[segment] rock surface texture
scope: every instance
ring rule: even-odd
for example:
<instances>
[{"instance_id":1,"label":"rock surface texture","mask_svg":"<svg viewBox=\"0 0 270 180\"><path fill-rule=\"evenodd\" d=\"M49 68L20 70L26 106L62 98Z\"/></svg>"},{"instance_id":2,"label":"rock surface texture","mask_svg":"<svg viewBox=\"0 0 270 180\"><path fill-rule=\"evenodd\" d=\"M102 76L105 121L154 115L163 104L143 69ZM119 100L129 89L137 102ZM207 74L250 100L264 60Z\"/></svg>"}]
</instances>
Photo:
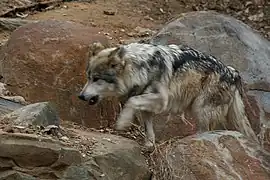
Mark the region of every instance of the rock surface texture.
<instances>
[{"instance_id":1,"label":"rock surface texture","mask_svg":"<svg viewBox=\"0 0 270 180\"><path fill-rule=\"evenodd\" d=\"M254 179L259 180L266 180L270 178L270 154L256 144L251 143L238 132L234 131L215 131L211 132L208 132L196 135L189 136L162 147L159 153L153 155L156 162L157 168L155 171L157 174L156 179L163 179L178 180L182 179L189 180L217 180L215 179L224 180Z\"/></svg>"},{"instance_id":2,"label":"rock surface texture","mask_svg":"<svg viewBox=\"0 0 270 180\"><path fill-rule=\"evenodd\" d=\"M36 103L25 106L18 109L10 113L5 115L0 118L0 121L6 121L14 125L27 127L32 125L37 126L41 126L45 127L50 125L54 125L58 126L59 124L60 119L58 115L58 113L55 108L51 103L47 102L39 102L41 103Z\"/></svg>"},{"instance_id":3,"label":"rock surface texture","mask_svg":"<svg viewBox=\"0 0 270 180\"><path fill-rule=\"evenodd\" d=\"M241 71L244 80L247 84L248 89L248 95L249 103L245 102L247 108L247 112L253 128L258 135L260 135L263 142L266 146L269 146L269 130L268 130L270 123L270 70L270 42L265 39L256 33L247 25L231 17L209 11L200 11L183 14L178 18L170 22L166 25L155 35L150 39L150 43L159 44L186 44L203 52L212 54L228 65L231 65ZM171 131L170 134L177 135L182 135L182 132L178 131ZM175 123L175 127L179 126L176 119L172 118ZM161 129L157 129L157 131L162 131L162 126Z\"/></svg>"},{"instance_id":4,"label":"rock surface texture","mask_svg":"<svg viewBox=\"0 0 270 180\"><path fill-rule=\"evenodd\" d=\"M87 27L77 23L54 20L47 20L39 22L28 24L19 28L13 32L9 40L1 50L0 55L0 62L1 69L0 73L3 77L3 81L9 84L8 89L14 93L22 96L31 103L43 101L51 101L56 104L57 108L62 119L72 121L93 127L106 126L108 123L107 119L115 119L114 106L105 101L106 109L101 104L96 107L91 107L77 98L78 94L86 81L85 71L86 67L88 52L88 48L91 43L98 41L108 46L108 40L103 36L99 35L99 29L92 27ZM104 125L102 119L106 120Z\"/></svg>"},{"instance_id":5,"label":"rock surface texture","mask_svg":"<svg viewBox=\"0 0 270 180\"><path fill-rule=\"evenodd\" d=\"M29 180L48 179L52 180L56 179L71 180L95 180L112 180L116 179L125 180L148 180L151 175L146 163L144 156L140 153L140 149L137 143L128 139L112 135L107 135L99 133L87 132L69 129L69 132L73 131L73 137L69 136L63 136L62 140L56 140L51 137L44 137L39 135L16 133L13 134L0 131L0 149L1 153L0 158L0 180Z\"/></svg>"}]
</instances>

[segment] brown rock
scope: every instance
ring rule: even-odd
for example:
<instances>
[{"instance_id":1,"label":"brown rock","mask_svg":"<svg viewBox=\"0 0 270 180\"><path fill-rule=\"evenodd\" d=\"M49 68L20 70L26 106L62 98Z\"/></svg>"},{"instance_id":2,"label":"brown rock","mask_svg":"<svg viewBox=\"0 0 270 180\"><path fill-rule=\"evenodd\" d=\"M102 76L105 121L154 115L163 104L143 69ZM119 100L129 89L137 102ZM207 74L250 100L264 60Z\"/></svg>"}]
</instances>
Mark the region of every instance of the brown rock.
<instances>
[{"instance_id":1,"label":"brown rock","mask_svg":"<svg viewBox=\"0 0 270 180\"><path fill-rule=\"evenodd\" d=\"M115 15L116 13L116 11L112 10L105 10L102 12L106 15Z\"/></svg>"},{"instance_id":2,"label":"brown rock","mask_svg":"<svg viewBox=\"0 0 270 180\"><path fill-rule=\"evenodd\" d=\"M2 171L7 169L11 169L14 165L15 167L15 163L10 159L7 159L3 157L0 157L0 170Z\"/></svg>"},{"instance_id":3,"label":"brown rock","mask_svg":"<svg viewBox=\"0 0 270 180\"><path fill-rule=\"evenodd\" d=\"M83 165L91 169L92 174L94 169L97 169L94 164L98 165L99 169L96 173L96 178L104 179L135 180L149 180L151 174L149 170L144 157L141 153L141 149L137 143L131 140L121 137L113 135L107 134L93 133L84 131L76 130L74 128L74 132L89 139L94 139L96 143L95 144L93 149L91 153L91 157L92 157L94 161L88 161ZM76 169L72 168L72 172L76 171ZM75 177L74 174L70 177Z\"/></svg>"},{"instance_id":4,"label":"brown rock","mask_svg":"<svg viewBox=\"0 0 270 180\"><path fill-rule=\"evenodd\" d=\"M182 120L180 115L174 115L160 114L155 117L154 125L156 133L156 140L161 142L167 140L176 136L183 137L191 135L195 133L196 133L196 123L194 119L188 118L187 114L186 117L186 118L188 122L185 122Z\"/></svg>"},{"instance_id":5,"label":"brown rock","mask_svg":"<svg viewBox=\"0 0 270 180\"><path fill-rule=\"evenodd\" d=\"M6 158L11 159L20 167L29 167L50 166L55 164L53 163L61 163L66 165L77 164L82 161L79 152L74 153L72 149L65 148L60 144L49 139L39 137L32 135L15 134L11 134L1 133L0 138L1 145L0 146L1 156ZM69 156L66 155L69 154Z\"/></svg>"},{"instance_id":6,"label":"brown rock","mask_svg":"<svg viewBox=\"0 0 270 180\"><path fill-rule=\"evenodd\" d=\"M22 96L29 102L51 101L57 105L60 117L64 120L74 121L91 127L108 126L108 120L114 119L114 108L111 102L104 102L106 108L101 104L96 107L91 107L77 98L77 95L83 86L86 80L85 74L86 62L86 58L88 54L88 48L89 44L95 41L99 41L105 45L109 45L106 38L99 35L99 29L91 27L86 27L82 25L71 22L66 22L54 20L47 20L29 24L19 28L13 32L9 40L1 50L0 54L1 66L1 75L3 75L3 80L7 83L10 91Z\"/></svg>"},{"instance_id":7,"label":"brown rock","mask_svg":"<svg viewBox=\"0 0 270 180\"><path fill-rule=\"evenodd\" d=\"M156 164L155 168L156 179L171 179L175 180L179 179L192 180L200 179L201 180L211 180L218 179L222 180L229 179L233 180L244 179L248 179L265 180L270 178L270 156L257 144L251 143L238 132L234 131L215 131L211 132L208 132L187 137L161 147L159 147L160 151L156 151L153 157L153 160Z\"/></svg>"}]
</instances>

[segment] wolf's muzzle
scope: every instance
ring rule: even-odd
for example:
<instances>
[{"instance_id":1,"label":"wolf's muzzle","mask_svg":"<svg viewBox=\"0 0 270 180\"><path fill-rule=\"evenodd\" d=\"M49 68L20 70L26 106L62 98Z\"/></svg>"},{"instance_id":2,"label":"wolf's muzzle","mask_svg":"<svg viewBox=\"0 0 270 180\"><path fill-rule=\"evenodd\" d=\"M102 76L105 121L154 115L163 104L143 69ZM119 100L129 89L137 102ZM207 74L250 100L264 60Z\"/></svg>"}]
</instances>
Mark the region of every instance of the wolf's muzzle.
<instances>
[{"instance_id":1,"label":"wolf's muzzle","mask_svg":"<svg viewBox=\"0 0 270 180\"><path fill-rule=\"evenodd\" d=\"M97 103L99 99L99 96L97 95L92 97L89 99L89 105L93 105Z\"/></svg>"},{"instance_id":2,"label":"wolf's muzzle","mask_svg":"<svg viewBox=\"0 0 270 180\"><path fill-rule=\"evenodd\" d=\"M99 99L99 96L98 95L90 97L89 100L86 100L89 98L85 98L85 96L83 95L79 95L78 98L84 101L88 101L89 104L89 105L93 105L97 103Z\"/></svg>"}]
</instances>

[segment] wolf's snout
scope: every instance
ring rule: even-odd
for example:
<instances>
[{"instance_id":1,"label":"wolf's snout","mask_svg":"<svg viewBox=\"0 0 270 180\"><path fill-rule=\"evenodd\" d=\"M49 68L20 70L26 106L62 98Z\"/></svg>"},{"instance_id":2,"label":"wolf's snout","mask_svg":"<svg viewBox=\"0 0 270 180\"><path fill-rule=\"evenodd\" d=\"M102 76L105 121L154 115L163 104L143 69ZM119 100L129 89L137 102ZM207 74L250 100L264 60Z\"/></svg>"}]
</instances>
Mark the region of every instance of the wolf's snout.
<instances>
[{"instance_id":1,"label":"wolf's snout","mask_svg":"<svg viewBox=\"0 0 270 180\"><path fill-rule=\"evenodd\" d=\"M84 101L86 101L85 96L81 94L77 97L80 99Z\"/></svg>"},{"instance_id":2,"label":"wolf's snout","mask_svg":"<svg viewBox=\"0 0 270 180\"><path fill-rule=\"evenodd\" d=\"M88 101L89 105L93 105L97 103L99 99L99 96L98 95L92 96L91 97L87 96L87 97L81 94L77 96L79 97L78 98L84 101Z\"/></svg>"},{"instance_id":3,"label":"wolf's snout","mask_svg":"<svg viewBox=\"0 0 270 180\"><path fill-rule=\"evenodd\" d=\"M89 100L89 104L92 105L96 104L98 102L99 98L99 96L98 95L91 97Z\"/></svg>"}]
</instances>

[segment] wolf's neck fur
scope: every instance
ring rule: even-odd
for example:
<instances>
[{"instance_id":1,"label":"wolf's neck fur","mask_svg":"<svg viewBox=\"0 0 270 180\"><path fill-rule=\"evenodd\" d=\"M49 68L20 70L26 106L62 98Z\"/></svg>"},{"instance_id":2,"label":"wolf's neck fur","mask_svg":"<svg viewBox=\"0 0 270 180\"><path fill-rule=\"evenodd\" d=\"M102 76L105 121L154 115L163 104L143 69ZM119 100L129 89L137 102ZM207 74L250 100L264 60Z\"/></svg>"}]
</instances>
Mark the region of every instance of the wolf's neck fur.
<instances>
[{"instance_id":1,"label":"wolf's neck fur","mask_svg":"<svg viewBox=\"0 0 270 180\"><path fill-rule=\"evenodd\" d=\"M127 73L125 76L125 81L124 83L127 88L124 89L132 89L138 94L143 93L147 88L149 86L154 82L160 82L164 83L170 81L168 80L172 75L172 64L173 60L171 55L170 57L167 53L171 51L171 48L167 46L158 46L147 44L131 43L123 46L125 53L124 57L130 65L127 68ZM131 92L125 92L126 94Z\"/></svg>"}]
</instances>

